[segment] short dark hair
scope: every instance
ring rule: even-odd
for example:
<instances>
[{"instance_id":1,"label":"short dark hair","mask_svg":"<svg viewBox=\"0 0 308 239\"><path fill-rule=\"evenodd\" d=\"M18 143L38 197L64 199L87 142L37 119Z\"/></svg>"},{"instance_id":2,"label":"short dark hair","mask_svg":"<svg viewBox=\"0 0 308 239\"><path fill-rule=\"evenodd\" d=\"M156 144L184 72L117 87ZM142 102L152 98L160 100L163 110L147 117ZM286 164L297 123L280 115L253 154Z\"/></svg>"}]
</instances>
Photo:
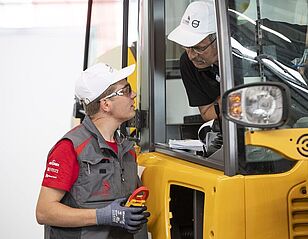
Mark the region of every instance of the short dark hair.
<instances>
[{"instance_id":1,"label":"short dark hair","mask_svg":"<svg viewBox=\"0 0 308 239\"><path fill-rule=\"evenodd\" d=\"M88 116L92 116L99 112L100 106L100 100L107 96L108 95L114 92L115 88L116 88L115 85L117 83L110 85L101 95L94 100L88 104L84 104L83 103L85 112Z\"/></svg>"},{"instance_id":2,"label":"short dark hair","mask_svg":"<svg viewBox=\"0 0 308 239\"><path fill-rule=\"evenodd\" d=\"M214 41L212 40L216 39L216 33L211 33L213 34L208 35L208 38L211 40L209 41Z\"/></svg>"}]
</instances>

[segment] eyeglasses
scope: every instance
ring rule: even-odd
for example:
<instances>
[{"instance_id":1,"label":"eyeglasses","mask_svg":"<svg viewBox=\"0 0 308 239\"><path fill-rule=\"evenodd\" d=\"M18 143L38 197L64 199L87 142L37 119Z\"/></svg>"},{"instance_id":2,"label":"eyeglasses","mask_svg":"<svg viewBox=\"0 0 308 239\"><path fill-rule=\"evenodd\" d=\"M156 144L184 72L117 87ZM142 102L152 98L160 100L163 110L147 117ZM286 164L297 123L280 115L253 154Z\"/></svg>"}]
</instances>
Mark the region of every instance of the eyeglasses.
<instances>
[{"instance_id":1,"label":"eyeglasses","mask_svg":"<svg viewBox=\"0 0 308 239\"><path fill-rule=\"evenodd\" d=\"M108 99L115 96L130 96L132 92L132 89L130 84L129 83L127 84L122 88L117 91L112 93L101 99L102 100Z\"/></svg>"},{"instance_id":2,"label":"eyeglasses","mask_svg":"<svg viewBox=\"0 0 308 239\"><path fill-rule=\"evenodd\" d=\"M185 47L183 46L181 47L187 51L191 50L190 49L194 51L195 53L199 54L203 54L208 48L208 47L212 45L216 39L215 37L207 46L201 47Z\"/></svg>"}]
</instances>

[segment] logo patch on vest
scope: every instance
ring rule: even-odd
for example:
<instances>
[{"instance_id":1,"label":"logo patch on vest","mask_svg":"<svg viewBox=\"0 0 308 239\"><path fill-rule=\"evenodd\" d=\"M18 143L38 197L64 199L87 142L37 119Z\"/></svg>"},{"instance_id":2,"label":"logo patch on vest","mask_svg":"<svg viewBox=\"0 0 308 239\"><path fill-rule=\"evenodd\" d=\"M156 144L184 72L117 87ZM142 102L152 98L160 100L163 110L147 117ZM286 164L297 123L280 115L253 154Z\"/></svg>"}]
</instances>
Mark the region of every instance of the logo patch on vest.
<instances>
[{"instance_id":1,"label":"logo patch on vest","mask_svg":"<svg viewBox=\"0 0 308 239\"><path fill-rule=\"evenodd\" d=\"M102 194L105 195L109 195L110 191L110 185L109 181L105 180L103 180L102 185Z\"/></svg>"},{"instance_id":2,"label":"logo patch on vest","mask_svg":"<svg viewBox=\"0 0 308 239\"><path fill-rule=\"evenodd\" d=\"M99 173L102 174L106 174L106 169L102 168L104 169L99 169Z\"/></svg>"},{"instance_id":3,"label":"logo patch on vest","mask_svg":"<svg viewBox=\"0 0 308 239\"><path fill-rule=\"evenodd\" d=\"M97 196L101 195L104 196L108 196L110 193L110 184L108 180L103 180L101 185L100 190L97 191L92 194L92 196Z\"/></svg>"}]
</instances>

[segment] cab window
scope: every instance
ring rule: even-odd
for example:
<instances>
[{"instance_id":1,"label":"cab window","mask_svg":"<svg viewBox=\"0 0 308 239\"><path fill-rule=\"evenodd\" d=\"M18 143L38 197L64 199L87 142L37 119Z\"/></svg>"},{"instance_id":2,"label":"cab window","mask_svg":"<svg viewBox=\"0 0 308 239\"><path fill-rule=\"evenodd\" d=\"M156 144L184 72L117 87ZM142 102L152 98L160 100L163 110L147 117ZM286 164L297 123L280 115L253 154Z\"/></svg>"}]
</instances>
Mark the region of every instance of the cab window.
<instances>
[{"instance_id":1,"label":"cab window","mask_svg":"<svg viewBox=\"0 0 308 239\"><path fill-rule=\"evenodd\" d=\"M235 86L255 82L269 81L282 82L288 86L291 92L291 111L289 120L287 124L283 126L288 128L297 127L308 127L308 75L307 58L308 54L307 41L308 37L307 30L307 2L303 1L298 1L286 2L283 6L279 1L273 0L253 1L235 0L229 2L229 14L231 37L233 60L234 82ZM244 128L238 126L239 144L239 169L242 174L255 174L278 173L287 171L295 165L295 162L290 161L266 148L244 145Z\"/></svg>"}]
</instances>

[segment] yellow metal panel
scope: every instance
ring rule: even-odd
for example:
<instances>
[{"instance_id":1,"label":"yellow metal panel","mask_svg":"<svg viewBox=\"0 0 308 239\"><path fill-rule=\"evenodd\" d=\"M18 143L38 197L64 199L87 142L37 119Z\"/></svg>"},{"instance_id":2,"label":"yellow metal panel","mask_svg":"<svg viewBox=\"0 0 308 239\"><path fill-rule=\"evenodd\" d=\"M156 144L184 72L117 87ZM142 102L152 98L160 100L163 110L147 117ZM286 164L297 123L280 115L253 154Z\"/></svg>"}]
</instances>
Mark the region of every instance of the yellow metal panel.
<instances>
[{"instance_id":1,"label":"yellow metal panel","mask_svg":"<svg viewBox=\"0 0 308 239\"><path fill-rule=\"evenodd\" d=\"M169 218L173 215L169 212L170 190L170 185L174 184L198 190L205 194L204 213L203 238L228 239L245 239L245 230L244 197L244 176L228 177L224 176L223 172L180 160L160 153L144 153L139 155L138 159L138 163L145 167L142 177L143 184L150 189L150 194L147 203L148 208L151 213L148 225L153 239L170 239L170 222Z\"/></svg>"},{"instance_id":2,"label":"yellow metal panel","mask_svg":"<svg viewBox=\"0 0 308 239\"><path fill-rule=\"evenodd\" d=\"M210 239L288 239L293 225L297 225L296 230L293 234L306 233L306 228L303 228L297 221L302 219L297 216L290 221L289 218L292 213L297 207L293 199L298 198L294 192L301 183L307 183L308 173L307 169L308 165L308 161L301 161L297 163L293 169L288 172L274 175L259 175L245 176L239 175L232 177L224 176L223 172L187 162L173 157L158 153L144 153L139 155L138 161L145 169L142 178L144 184L150 189L150 195L147 202L151 215L148 226L153 239L170 239L170 223L169 218L172 216L169 211L170 189L170 185L174 184L198 190L204 193L205 197L203 234L203 238Z\"/></svg>"},{"instance_id":3,"label":"yellow metal panel","mask_svg":"<svg viewBox=\"0 0 308 239\"><path fill-rule=\"evenodd\" d=\"M273 130L251 131L247 131L245 138L247 145L253 145L266 147L272 149L277 152L291 159L296 160L308 160L308 128L292 128L290 129L277 129Z\"/></svg>"},{"instance_id":4,"label":"yellow metal panel","mask_svg":"<svg viewBox=\"0 0 308 239\"><path fill-rule=\"evenodd\" d=\"M208 237L205 234L203 238L227 239L241 239L245 238L245 209L244 186L244 177L240 175L237 176L220 178L217 182L217 186L213 213L214 221L214 237Z\"/></svg>"},{"instance_id":5,"label":"yellow metal panel","mask_svg":"<svg viewBox=\"0 0 308 239\"><path fill-rule=\"evenodd\" d=\"M289 226L290 238L308 238L308 201L307 186L307 182L302 182L304 183L299 184L294 187L293 187L288 196L289 216L290 221L289 222Z\"/></svg>"},{"instance_id":6,"label":"yellow metal panel","mask_svg":"<svg viewBox=\"0 0 308 239\"><path fill-rule=\"evenodd\" d=\"M291 188L298 184L307 180L308 176L307 170L308 162L304 161L300 161L293 169L288 172L274 175L265 175L245 176L245 190L246 224L246 239L262 239L266 238L271 239L289 239L289 227L288 223L289 218L288 203L288 194Z\"/></svg>"}]
</instances>

